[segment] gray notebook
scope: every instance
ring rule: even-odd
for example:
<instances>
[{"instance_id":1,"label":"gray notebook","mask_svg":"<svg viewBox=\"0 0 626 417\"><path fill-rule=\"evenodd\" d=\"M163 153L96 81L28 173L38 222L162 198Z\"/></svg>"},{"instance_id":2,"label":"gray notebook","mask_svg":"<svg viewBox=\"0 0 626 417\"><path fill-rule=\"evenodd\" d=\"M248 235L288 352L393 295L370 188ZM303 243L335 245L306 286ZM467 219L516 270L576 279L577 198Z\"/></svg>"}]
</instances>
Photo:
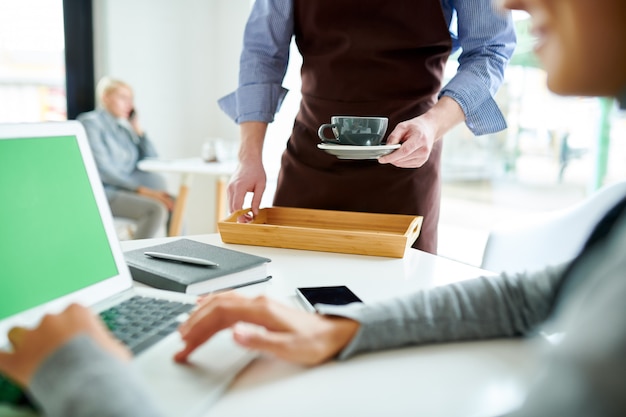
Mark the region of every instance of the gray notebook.
<instances>
[{"instance_id":1,"label":"gray notebook","mask_svg":"<svg viewBox=\"0 0 626 417\"><path fill-rule=\"evenodd\" d=\"M271 259L187 239L179 239L174 241L167 243L125 252L124 256L134 280L159 289L182 292L190 294L202 294L239 287L268 280L267 264ZM145 252L154 252L198 258L217 263L219 266L205 266L155 258L146 255Z\"/></svg>"}]
</instances>

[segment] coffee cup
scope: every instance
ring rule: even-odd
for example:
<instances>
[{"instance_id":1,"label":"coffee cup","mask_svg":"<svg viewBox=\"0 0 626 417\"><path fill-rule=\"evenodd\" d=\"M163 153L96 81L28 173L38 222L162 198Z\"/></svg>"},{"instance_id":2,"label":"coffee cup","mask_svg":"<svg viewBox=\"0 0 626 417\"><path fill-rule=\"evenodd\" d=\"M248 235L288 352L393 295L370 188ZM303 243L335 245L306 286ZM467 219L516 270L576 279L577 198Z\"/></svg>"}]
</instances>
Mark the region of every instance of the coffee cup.
<instances>
[{"instance_id":1,"label":"coffee cup","mask_svg":"<svg viewBox=\"0 0 626 417\"><path fill-rule=\"evenodd\" d=\"M374 146L381 145L388 126L388 119L384 117L339 116L331 116L331 124L322 124L318 130L318 136L323 142L344 145L369 146ZM328 138L325 134L327 129L332 130L333 136Z\"/></svg>"}]
</instances>

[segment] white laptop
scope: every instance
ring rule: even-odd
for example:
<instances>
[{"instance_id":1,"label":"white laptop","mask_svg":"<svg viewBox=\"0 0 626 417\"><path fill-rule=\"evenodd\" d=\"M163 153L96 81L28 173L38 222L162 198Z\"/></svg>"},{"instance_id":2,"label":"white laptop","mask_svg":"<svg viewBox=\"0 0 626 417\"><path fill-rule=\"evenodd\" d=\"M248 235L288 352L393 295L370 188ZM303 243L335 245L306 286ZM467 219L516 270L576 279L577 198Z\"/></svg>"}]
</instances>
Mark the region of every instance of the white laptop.
<instances>
[{"instance_id":1,"label":"white laptop","mask_svg":"<svg viewBox=\"0 0 626 417\"><path fill-rule=\"evenodd\" d=\"M7 332L14 325L31 326L38 323L44 313L60 311L72 301L87 305L99 313L115 305L138 295L192 304L195 300L187 295L134 287L119 244L106 198L83 128L77 121L64 122L21 124L0 124L0 347L8 345ZM135 357L133 364L144 377L146 385L167 416L202 416L236 376L256 355L235 345L229 331L223 331L192 355L189 367L174 363L172 357L183 345L177 331L169 333L152 347L144 348ZM176 316L177 321L185 320L186 312Z\"/></svg>"}]
</instances>

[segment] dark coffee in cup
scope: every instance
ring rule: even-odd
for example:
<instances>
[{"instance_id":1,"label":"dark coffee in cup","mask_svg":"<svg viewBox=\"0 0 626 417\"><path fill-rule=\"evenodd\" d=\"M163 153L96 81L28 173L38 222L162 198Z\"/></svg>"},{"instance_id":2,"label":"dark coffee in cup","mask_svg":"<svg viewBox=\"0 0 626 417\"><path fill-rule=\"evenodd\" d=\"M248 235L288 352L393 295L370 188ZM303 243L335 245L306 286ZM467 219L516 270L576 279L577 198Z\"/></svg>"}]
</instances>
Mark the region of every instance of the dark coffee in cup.
<instances>
[{"instance_id":1,"label":"dark coffee in cup","mask_svg":"<svg viewBox=\"0 0 626 417\"><path fill-rule=\"evenodd\" d=\"M368 146L374 146L381 145L388 126L388 119L384 117L339 116L331 116L331 124L324 124L319 127L318 131L318 135L323 142L345 145ZM328 138L325 134L327 129L332 131L333 136Z\"/></svg>"}]
</instances>

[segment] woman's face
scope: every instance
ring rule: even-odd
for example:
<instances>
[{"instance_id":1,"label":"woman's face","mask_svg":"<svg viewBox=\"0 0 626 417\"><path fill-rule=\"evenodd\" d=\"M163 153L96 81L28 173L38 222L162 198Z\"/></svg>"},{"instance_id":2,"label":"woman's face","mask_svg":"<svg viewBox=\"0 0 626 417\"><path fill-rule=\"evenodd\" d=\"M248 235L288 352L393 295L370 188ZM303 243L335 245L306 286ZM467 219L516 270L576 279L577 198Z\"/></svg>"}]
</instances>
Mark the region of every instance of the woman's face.
<instances>
[{"instance_id":1,"label":"woman's face","mask_svg":"<svg viewBox=\"0 0 626 417\"><path fill-rule=\"evenodd\" d=\"M611 96L619 94L626 85L626 0L500 0L506 8L525 10L532 16L533 32L538 39L535 51L543 63L548 75L548 87L558 94Z\"/></svg>"},{"instance_id":2,"label":"woman's face","mask_svg":"<svg viewBox=\"0 0 626 417\"><path fill-rule=\"evenodd\" d=\"M114 117L127 119L134 105L133 100L133 94L130 88L123 86L118 86L104 95L102 99L104 106L108 112L112 114Z\"/></svg>"}]
</instances>

